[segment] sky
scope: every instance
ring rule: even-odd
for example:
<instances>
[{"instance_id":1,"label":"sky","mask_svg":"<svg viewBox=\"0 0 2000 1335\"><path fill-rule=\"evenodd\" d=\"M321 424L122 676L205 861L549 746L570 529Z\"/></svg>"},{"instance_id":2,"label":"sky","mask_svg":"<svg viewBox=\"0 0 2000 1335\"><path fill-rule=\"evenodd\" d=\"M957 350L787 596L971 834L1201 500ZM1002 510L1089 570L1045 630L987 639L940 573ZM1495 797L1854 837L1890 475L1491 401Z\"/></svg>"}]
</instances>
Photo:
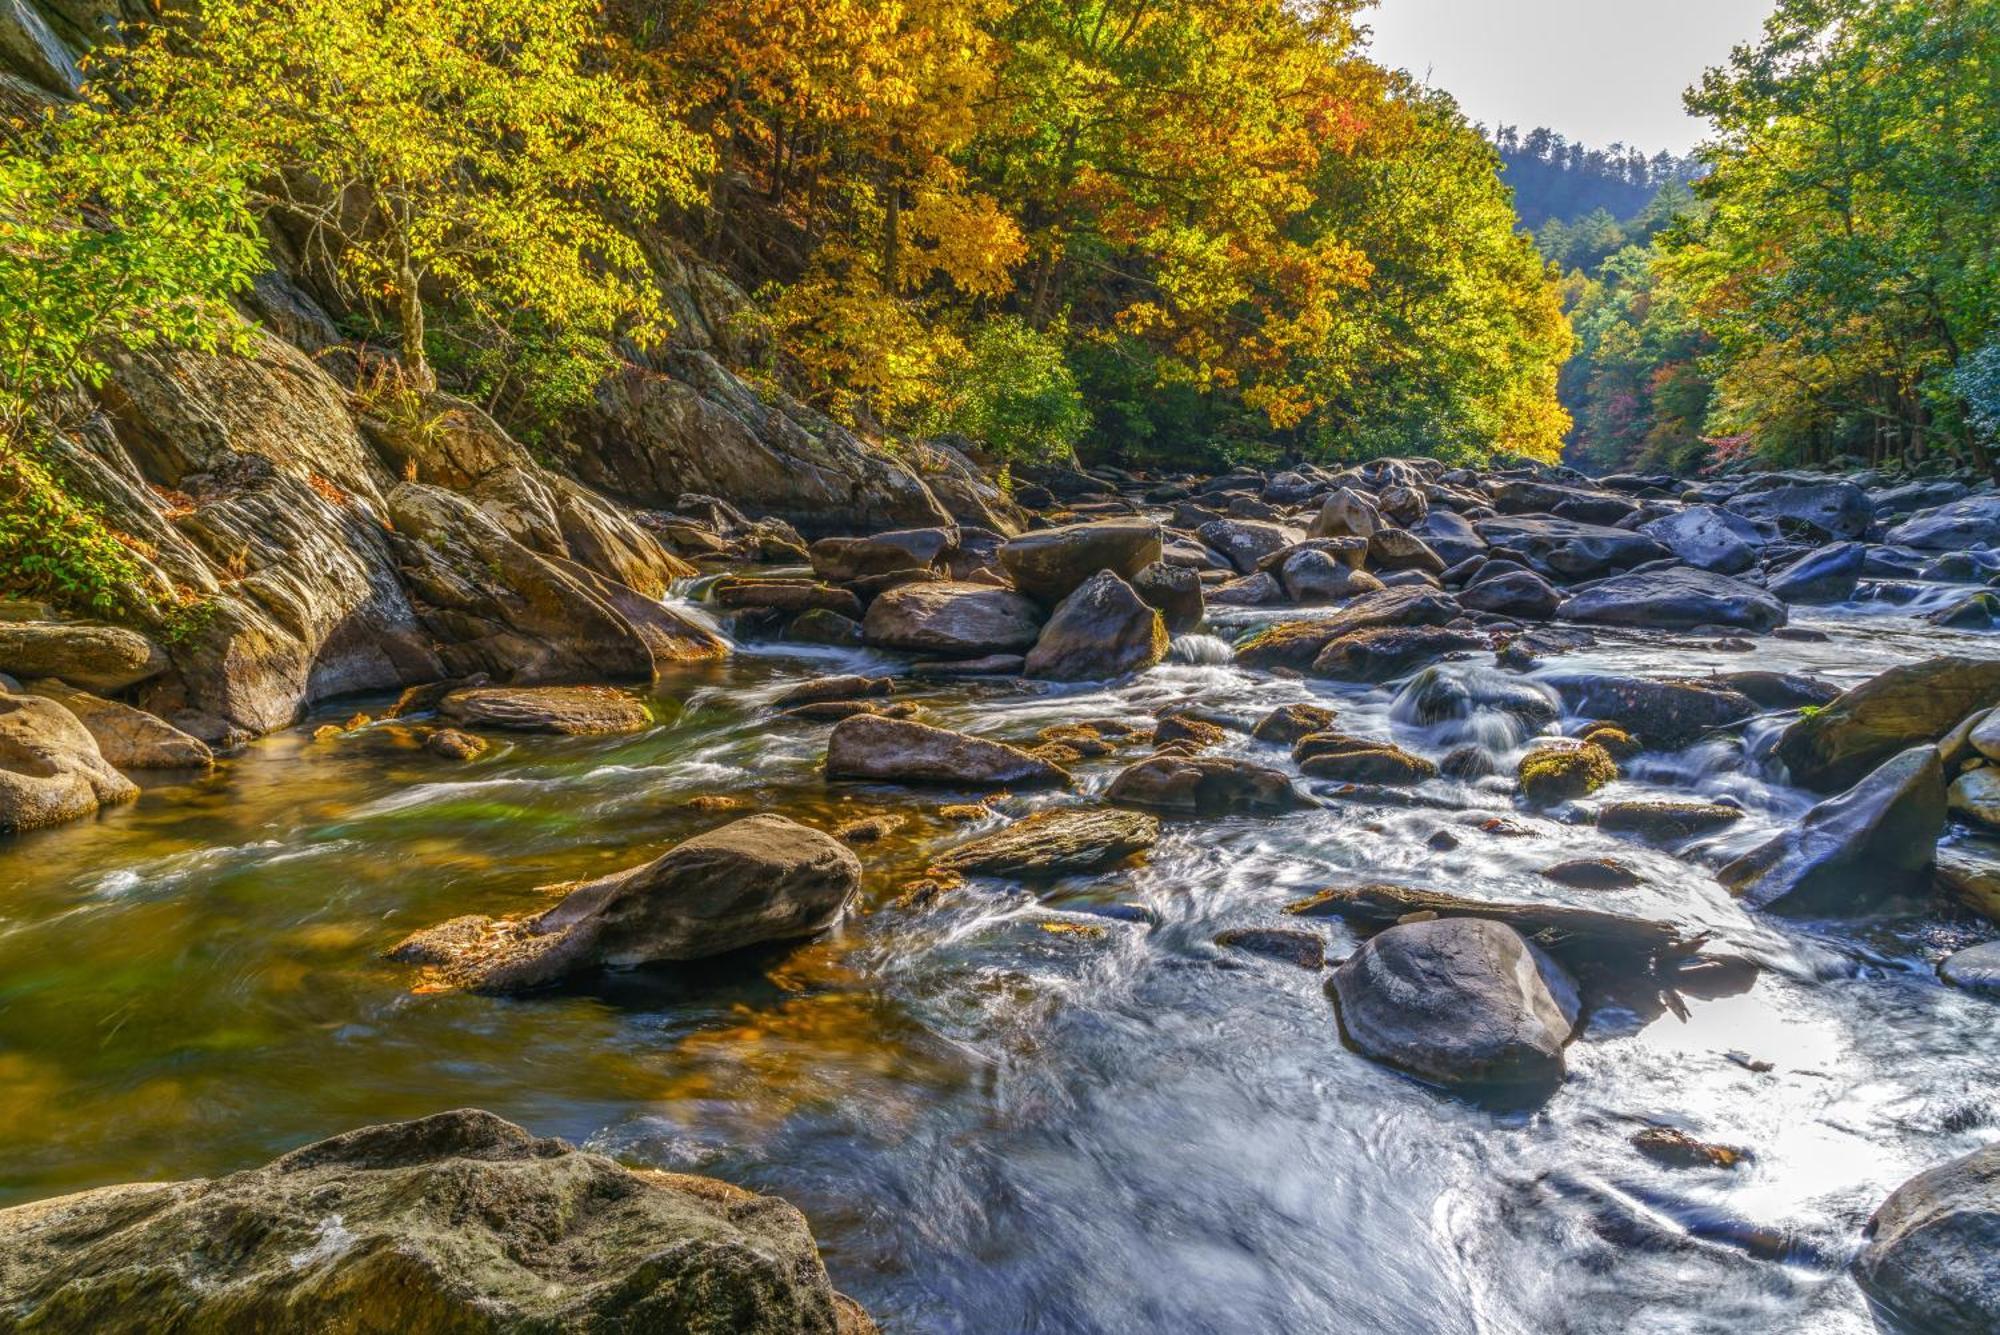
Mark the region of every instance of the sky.
<instances>
[{"instance_id":1,"label":"sky","mask_svg":"<svg viewBox=\"0 0 2000 1335\"><path fill-rule=\"evenodd\" d=\"M1453 93L1468 116L1491 127L1514 123L1524 132L1541 124L1597 148L1618 142L1647 151L1685 152L1702 139L1705 126L1682 110L1681 93L1708 66L1724 61L1733 46L1756 36L1772 0L1382 0L1362 18L1374 33L1374 56L1384 64L1408 69L1424 82Z\"/></svg>"}]
</instances>

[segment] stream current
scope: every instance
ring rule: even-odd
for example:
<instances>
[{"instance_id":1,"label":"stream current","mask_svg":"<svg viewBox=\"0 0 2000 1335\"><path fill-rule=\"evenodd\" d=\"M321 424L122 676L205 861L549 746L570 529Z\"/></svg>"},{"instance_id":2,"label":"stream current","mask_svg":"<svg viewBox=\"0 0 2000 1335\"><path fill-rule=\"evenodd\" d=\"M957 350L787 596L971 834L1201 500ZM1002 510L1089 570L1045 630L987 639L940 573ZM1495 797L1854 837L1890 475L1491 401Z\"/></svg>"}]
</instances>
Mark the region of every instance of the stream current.
<instances>
[{"instance_id":1,"label":"stream current","mask_svg":"<svg viewBox=\"0 0 2000 1335\"><path fill-rule=\"evenodd\" d=\"M955 825L936 811L971 794L824 781L825 724L775 718L769 701L807 676L905 669L872 652L755 644L654 685L654 729L615 739L512 737L469 766L403 745L388 724L314 742L312 730L387 701L342 700L198 776L158 776L135 805L0 844L0 1205L111 1182L227 1173L349 1127L471 1105L639 1164L710 1174L787 1198L807 1213L833 1278L891 1331L1869 1331L1873 1324L1843 1267L1870 1212L1897 1183L2000 1135L2000 1009L1938 983L1936 959L1993 929L1945 910L1838 923L1759 918L1733 904L1708 869L1798 818L1813 799L1764 776L1754 754L1769 721L1676 754L1646 753L1597 798L1729 798L1749 815L1705 851L1682 859L1517 806L1506 793L1441 779L1423 786L1438 808L1336 803L1288 817L1166 821L1160 844L1129 869L1038 888L979 878L921 911L894 902L939 850L1044 805L1093 799L1141 750L1083 762L1078 793L1008 796L985 822ZM1396 880L1480 897L1562 899L1699 925L1766 966L1747 993L1691 1004L1688 1019L1599 1010L1570 1049L1567 1083L1538 1110L1497 1114L1430 1089L1343 1048L1322 975L1212 944L1227 927L1307 925L1341 958L1357 940L1340 922L1284 919L1282 905L1333 882ZM803 946L521 999L411 993L412 971L381 956L408 931L463 913L518 913L547 903L536 887L632 865L730 817L687 806L696 794L723 794L824 827L879 813L902 818L889 837L857 848L867 872L862 901L837 933ZM1281 679L1233 666L1228 642L1264 614L1238 613L1176 643L1171 661L1113 687L903 682L932 722L1018 741L1051 724L1193 706L1249 724L1276 705L1309 699L1338 707L1343 731L1391 738L1429 756L1473 739L1510 768L1527 741L1498 714L1415 726L1388 688ZM2000 651L1993 637L1934 629L1903 609L1856 604L1796 613L1825 643L1764 639L1747 655L1673 635L1608 633L1543 669L1686 675L1750 667L1809 672L1844 685L1921 656ZM1627 1138L1651 1123L1752 1152L1737 1170L1672 1171L1637 1155ZM1554 861L1608 853L1645 877L1630 891L1568 891L1536 874ZM1234 732L1223 748L1296 772L1285 752ZM1497 815L1526 830L1503 838L1480 827Z\"/></svg>"}]
</instances>

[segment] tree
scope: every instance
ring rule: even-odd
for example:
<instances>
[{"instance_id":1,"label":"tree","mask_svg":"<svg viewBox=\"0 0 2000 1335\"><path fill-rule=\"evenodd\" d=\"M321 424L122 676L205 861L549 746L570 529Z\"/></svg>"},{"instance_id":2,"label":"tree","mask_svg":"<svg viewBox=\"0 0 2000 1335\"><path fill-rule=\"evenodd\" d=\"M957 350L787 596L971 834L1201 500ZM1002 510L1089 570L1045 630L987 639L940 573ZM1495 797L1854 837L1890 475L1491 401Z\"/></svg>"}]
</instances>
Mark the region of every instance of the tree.
<instances>
[{"instance_id":1,"label":"tree","mask_svg":"<svg viewBox=\"0 0 2000 1335\"><path fill-rule=\"evenodd\" d=\"M525 310L554 329L582 329L608 336L621 320L643 337L665 319L644 280L645 257L619 219L693 201L711 159L706 144L605 69L605 40L590 0L202 0L198 22L155 25L91 92L92 102L127 140L165 157L184 141L213 144L243 163L253 209L291 231L310 262L362 305L394 312L407 373L422 388L434 383L426 341L426 305L435 294L478 329L505 329Z\"/></svg>"}]
</instances>

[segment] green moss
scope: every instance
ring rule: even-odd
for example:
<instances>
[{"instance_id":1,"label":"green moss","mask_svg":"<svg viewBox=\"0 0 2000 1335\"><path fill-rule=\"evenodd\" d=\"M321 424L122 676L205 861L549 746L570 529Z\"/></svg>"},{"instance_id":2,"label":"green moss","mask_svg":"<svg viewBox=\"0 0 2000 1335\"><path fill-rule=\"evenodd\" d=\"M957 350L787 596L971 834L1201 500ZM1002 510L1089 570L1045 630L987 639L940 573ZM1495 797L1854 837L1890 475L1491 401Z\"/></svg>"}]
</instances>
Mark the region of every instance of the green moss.
<instances>
[{"instance_id":1,"label":"green moss","mask_svg":"<svg viewBox=\"0 0 2000 1335\"><path fill-rule=\"evenodd\" d=\"M199 639L217 620L222 610L220 602L213 598L200 598L181 603L169 609L161 619L157 639L170 646L185 646Z\"/></svg>"},{"instance_id":2,"label":"green moss","mask_svg":"<svg viewBox=\"0 0 2000 1335\"><path fill-rule=\"evenodd\" d=\"M1575 747L1546 747L1532 751L1520 761L1518 776L1522 793L1536 805L1548 805L1584 796L1618 778L1618 769L1611 755L1601 746L1591 743Z\"/></svg>"},{"instance_id":3,"label":"green moss","mask_svg":"<svg viewBox=\"0 0 2000 1335\"><path fill-rule=\"evenodd\" d=\"M48 464L13 442L0 437L0 593L50 602L75 613L111 617L138 612L142 603L143 574L131 551L92 508L66 491Z\"/></svg>"}]
</instances>

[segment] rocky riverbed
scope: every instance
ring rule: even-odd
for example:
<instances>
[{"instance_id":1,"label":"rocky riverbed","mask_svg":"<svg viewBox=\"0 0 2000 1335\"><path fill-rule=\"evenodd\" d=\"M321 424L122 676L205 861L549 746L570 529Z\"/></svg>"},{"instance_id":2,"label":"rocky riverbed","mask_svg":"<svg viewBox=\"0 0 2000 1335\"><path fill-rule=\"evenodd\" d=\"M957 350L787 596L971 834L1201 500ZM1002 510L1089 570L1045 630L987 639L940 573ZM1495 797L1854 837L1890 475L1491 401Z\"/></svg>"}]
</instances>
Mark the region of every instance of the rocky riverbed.
<instances>
[{"instance_id":1,"label":"rocky riverbed","mask_svg":"<svg viewBox=\"0 0 2000 1335\"><path fill-rule=\"evenodd\" d=\"M2000 1120L2000 805L2000 495L1959 481L1770 475L1710 481L1461 470L1413 460L1199 479L1048 471L971 520L806 538L703 495L631 517L588 497L590 524L645 552L631 586L480 527L444 490L408 484L387 497L437 680L341 696L232 667L134 632L42 620L0 622L0 861L0 1114L6 1203L129 1181L179 1185L78 1198L62 1226L97 1238L88 1275L64 1273L45 1205L0 1213L0 1318L90 1329L90 1287L129 1282L212 1211L266 1210L283 1245L173 1301L325 1301L382 1238L504 1250L521 1240L385 1214L382 1173L440 1174L540 1219L567 1190L631 1201L564 1232L574 1286L506 1319L611 1322L634 1293L668 1313L674 1280L622 1240L646 1217L714 1291L743 1295L743 1329L860 1329L859 1305L890 1329L1249 1330L1991 1329L2000 1319L1992 1146ZM341 1131L475 1106L499 1115L381 1129L256 1166ZM583 666L648 651L651 685L630 686ZM477 612L452 619L449 590L486 563ZM302 698L304 721L249 739L257 720ZM783 1282L732 1261L738 1248L783 1257ZM473 1281L500 1293L528 1280L496 1264Z\"/></svg>"}]
</instances>

